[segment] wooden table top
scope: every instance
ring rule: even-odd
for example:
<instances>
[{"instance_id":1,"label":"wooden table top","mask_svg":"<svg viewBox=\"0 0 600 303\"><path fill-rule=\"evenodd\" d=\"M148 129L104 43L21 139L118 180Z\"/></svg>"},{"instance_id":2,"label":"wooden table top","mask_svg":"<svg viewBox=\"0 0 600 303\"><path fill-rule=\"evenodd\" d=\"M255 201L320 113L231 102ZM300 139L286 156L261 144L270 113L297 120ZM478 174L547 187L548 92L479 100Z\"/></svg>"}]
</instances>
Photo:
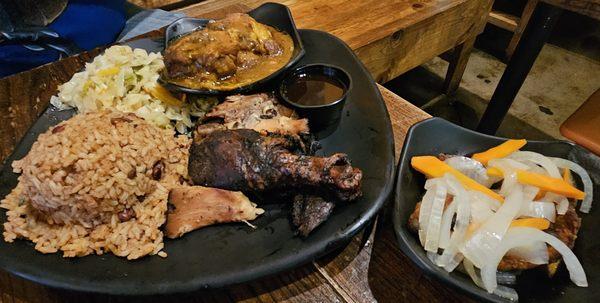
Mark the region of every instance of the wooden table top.
<instances>
[{"instance_id":1,"label":"wooden table top","mask_svg":"<svg viewBox=\"0 0 600 303\"><path fill-rule=\"evenodd\" d=\"M543 0L544 2L572 11L600 20L600 0ZM144 8L167 8L188 5L194 1L186 0L130 0L128 1Z\"/></svg>"},{"instance_id":2,"label":"wooden table top","mask_svg":"<svg viewBox=\"0 0 600 303\"><path fill-rule=\"evenodd\" d=\"M290 7L297 28L322 30L331 33L344 41L351 49L357 49L381 39L392 35L399 30L427 19L446 10L450 7L456 6L469 0L447 0L431 1L409 0L392 0L382 1L378 0L360 1L336 0L321 1L309 0L209 0L177 10L188 15L196 15L198 10L216 9L234 5L244 5L250 8L254 8L268 2L277 2Z\"/></svg>"},{"instance_id":3,"label":"wooden table top","mask_svg":"<svg viewBox=\"0 0 600 303\"><path fill-rule=\"evenodd\" d=\"M543 1L556 6L560 7L560 8L572 11L600 20L600 0L543 0Z\"/></svg>"},{"instance_id":4,"label":"wooden table top","mask_svg":"<svg viewBox=\"0 0 600 303\"><path fill-rule=\"evenodd\" d=\"M177 10L192 16L210 10L219 9L233 5L243 5L251 8L255 8L266 2L278 2L288 6L298 27L325 31L337 36L348 44L367 68L378 83L384 83L478 35L483 29L493 0L363 0L359 1L335 0L208 0L184 7Z\"/></svg>"},{"instance_id":5,"label":"wooden table top","mask_svg":"<svg viewBox=\"0 0 600 303\"><path fill-rule=\"evenodd\" d=\"M461 294L427 278L398 248L390 218L390 202L380 215L374 228L368 228L355 237L348 245L320 259L293 270L243 284L217 290L207 290L173 296L137 297L116 297L51 289L25 280L0 270L0 302L88 302L125 301L154 302L172 301L183 302L394 302L411 300L433 302L464 302L469 300ZM46 108L51 95L55 94L57 85L66 81L102 50L98 49L26 72L0 80L0 114L7 118L0 134L0 161L8 155L29 127ZM397 159L407 131L414 123L427 119L429 115L393 93L380 86L392 122ZM236 4L229 0L211 1L210 5L189 7L183 10L193 16L216 18L230 12L246 11L248 6ZM347 40L354 47L366 43L364 38L357 37ZM309 27L307 21L298 19L299 28ZM356 13L369 8L357 6ZM313 22L322 22L317 17L316 13ZM379 7L383 14L386 7ZM341 36L346 31L338 31Z\"/></svg>"}]
</instances>

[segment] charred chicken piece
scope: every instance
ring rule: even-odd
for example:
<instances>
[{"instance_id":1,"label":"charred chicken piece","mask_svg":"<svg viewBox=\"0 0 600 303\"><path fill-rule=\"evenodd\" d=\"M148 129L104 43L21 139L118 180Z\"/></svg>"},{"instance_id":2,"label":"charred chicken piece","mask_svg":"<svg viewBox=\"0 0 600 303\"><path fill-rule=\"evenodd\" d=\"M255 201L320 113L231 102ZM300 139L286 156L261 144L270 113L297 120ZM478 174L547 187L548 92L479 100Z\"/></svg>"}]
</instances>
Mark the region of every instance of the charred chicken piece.
<instances>
[{"instance_id":1,"label":"charred chicken piece","mask_svg":"<svg viewBox=\"0 0 600 303\"><path fill-rule=\"evenodd\" d=\"M299 194L294 197L292 209L292 219L293 223L297 228L298 234L304 237L306 237L317 227L322 223L327 220L335 205L333 202L327 201L318 196Z\"/></svg>"},{"instance_id":2,"label":"charred chicken piece","mask_svg":"<svg viewBox=\"0 0 600 303\"><path fill-rule=\"evenodd\" d=\"M295 190L304 189L316 192L325 197L333 197L343 201L353 200L361 195L360 186L363 173L358 169L351 166L346 155L337 153L329 157L316 157L301 155L303 144L292 136L274 135L265 135L249 129L239 129L237 130L218 130L211 133L199 141L195 141L190 148L190 158L188 166L189 174L194 184L199 185L255 193Z\"/></svg>"},{"instance_id":3,"label":"charred chicken piece","mask_svg":"<svg viewBox=\"0 0 600 303\"><path fill-rule=\"evenodd\" d=\"M168 238L177 238L190 231L203 227L219 223L237 222L253 220L259 215L265 212L262 208L257 208L243 193L224 190L220 189L197 186L183 186L172 189L169 194L169 211L167 217L167 223L165 229L165 233Z\"/></svg>"},{"instance_id":4,"label":"charred chicken piece","mask_svg":"<svg viewBox=\"0 0 600 303\"><path fill-rule=\"evenodd\" d=\"M284 134L307 134L309 131L307 119L299 119L294 111L282 105L273 97L266 94L257 94L253 95L237 95L229 96L220 104L211 109L206 115L203 120L208 123L198 125L194 136L199 139L215 130L224 129L252 129L259 132L264 132Z\"/></svg>"}]
</instances>

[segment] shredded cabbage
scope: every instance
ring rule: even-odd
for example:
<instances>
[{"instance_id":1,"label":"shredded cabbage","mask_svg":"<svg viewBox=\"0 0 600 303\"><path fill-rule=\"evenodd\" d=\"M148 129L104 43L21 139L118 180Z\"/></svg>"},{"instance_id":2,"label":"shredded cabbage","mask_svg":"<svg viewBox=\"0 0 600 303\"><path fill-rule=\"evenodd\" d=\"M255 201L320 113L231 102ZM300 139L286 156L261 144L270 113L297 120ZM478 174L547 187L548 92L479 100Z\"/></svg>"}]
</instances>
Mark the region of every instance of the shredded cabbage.
<instances>
[{"instance_id":1,"label":"shredded cabbage","mask_svg":"<svg viewBox=\"0 0 600 303\"><path fill-rule=\"evenodd\" d=\"M168 93L156 94L157 80L159 76L159 72L164 66L162 55L158 53L148 53L142 49L133 49L128 46L117 45L107 48L103 55L96 56L92 62L87 63L84 70L75 74L70 80L59 87L57 96L52 96L50 102L60 110L75 108L80 112L88 112L109 109L133 113L155 125L165 128L174 128L181 133L186 133L193 125L191 117L202 117L211 105L216 104L216 100L211 98L197 98L193 100L182 101L173 97ZM165 94L171 98L164 98Z\"/></svg>"}]
</instances>

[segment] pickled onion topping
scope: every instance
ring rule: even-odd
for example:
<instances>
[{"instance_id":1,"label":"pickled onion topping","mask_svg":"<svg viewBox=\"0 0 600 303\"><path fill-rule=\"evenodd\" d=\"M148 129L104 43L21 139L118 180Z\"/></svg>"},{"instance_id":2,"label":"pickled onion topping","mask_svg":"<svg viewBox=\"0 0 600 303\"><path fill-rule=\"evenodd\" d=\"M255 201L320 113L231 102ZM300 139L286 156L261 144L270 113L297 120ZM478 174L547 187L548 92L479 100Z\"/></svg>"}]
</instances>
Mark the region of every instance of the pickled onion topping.
<instances>
[{"instance_id":1,"label":"pickled onion topping","mask_svg":"<svg viewBox=\"0 0 600 303\"><path fill-rule=\"evenodd\" d=\"M582 201L580 208L580 212L588 213L591 209L593 198L593 184L591 179L589 175L584 168L577 164L571 161L565 159L559 158L550 158L558 167L562 168L566 168L576 173L580 177L584 187L585 197Z\"/></svg>"},{"instance_id":2,"label":"pickled onion topping","mask_svg":"<svg viewBox=\"0 0 600 303\"><path fill-rule=\"evenodd\" d=\"M570 206L569 197L583 198L580 208L581 212L589 212L593 198L593 184L587 172L579 165L569 160L547 157L539 153L515 150L508 153L489 152L480 155L482 162L463 156L451 156L442 161L420 161L419 170L428 176L418 218L419 224L419 238L431 262L451 273L457 268L465 271L475 284L489 292L510 300L518 300L518 295L514 289L499 284L516 284L516 274L509 272L498 272L498 266L506 255L521 261L537 265L549 263L548 247L552 247L562 255L572 281L583 288L588 285L586 275L579 261L566 244L546 231L550 230L557 217L566 213ZM580 177L584 193L573 187L570 175L571 171ZM464 175L481 185L464 183ZM571 195L574 190L580 194ZM532 178L540 178L532 183ZM563 190L570 186L573 190Z\"/></svg>"}]
</instances>

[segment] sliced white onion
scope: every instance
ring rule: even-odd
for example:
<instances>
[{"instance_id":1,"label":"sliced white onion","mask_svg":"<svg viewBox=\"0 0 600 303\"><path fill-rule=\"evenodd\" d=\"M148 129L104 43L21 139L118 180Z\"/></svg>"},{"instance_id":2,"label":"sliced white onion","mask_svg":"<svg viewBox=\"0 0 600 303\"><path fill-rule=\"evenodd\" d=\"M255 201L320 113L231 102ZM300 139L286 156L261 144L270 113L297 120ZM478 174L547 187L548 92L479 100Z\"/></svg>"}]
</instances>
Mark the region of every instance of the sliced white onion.
<instances>
[{"instance_id":1,"label":"sliced white onion","mask_svg":"<svg viewBox=\"0 0 600 303\"><path fill-rule=\"evenodd\" d=\"M582 202L579 210L585 213L589 213L591 209L593 198L593 184L591 179L589 175L584 168L577 164L571 161L565 159L559 158L550 158L558 167L563 168L567 168L579 175L582 181L584 188L585 196Z\"/></svg>"},{"instance_id":2,"label":"sliced white onion","mask_svg":"<svg viewBox=\"0 0 600 303\"><path fill-rule=\"evenodd\" d=\"M464 259L464 256L460 253L455 253L454 255L448 262L444 267L445 270L449 272L451 272L457 267L459 266Z\"/></svg>"},{"instance_id":3,"label":"sliced white onion","mask_svg":"<svg viewBox=\"0 0 600 303\"><path fill-rule=\"evenodd\" d=\"M463 266L468 275L469 275L475 284L480 287L483 287L482 281L481 280L477 274L473 265L468 259L464 259L463 262Z\"/></svg>"},{"instance_id":4,"label":"sliced white onion","mask_svg":"<svg viewBox=\"0 0 600 303\"><path fill-rule=\"evenodd\" d=\"M492 198L486 194L483 193L479 191L469 191L470 196L471 200L475 200L483 202L489 205L492 210L495 211L502 205L499 201Z\"/></svg>"},{"instance_id":5,"label":"sliced white onion","mask_svg":"<svg viewBox=\"0 0 600 303\"><path fill-rule=\"evenodd\" d=\"M559 171L557 166L550 158L538 153L529 151L517 151L508 156L509 158L521 161L525 160L530 161L544 168L548 175L555 178L561 178L561 175Z\"/></svg>"},{"instance_id":6,"label":"sliced white onion","mask_svg":"<svg viewBox=\"0 0 600 303\"><path fill-rule=\"evenodd\" d=\"M473 195L471 195L470 203L471 207L471 219L472 223L477 224L481 224L493 215L494 211L493 206L489 202L473 198Z\"/></svg>"},{"instance_id":7,"label":"sliced white onion","mask_svg":"<svg viewBox=\"0 0 600 303\"><path fill-rule=\"evenodd\" d=\"M507 164L505 165L508 165L514 169L526 170L530 170L531 168L531 166L511 158L503 158L501 159L494 159L494 161L499 160L503 160L501 161Z\"/></svg>"},{"instance_id":8,"label":"sliced white onion","mask_svg":"<svg viewBox=\"0 0 600 303\"><path fill-rule=\"evenodd\" d=\"M500 285L494 289L493 293L503 298L513 301L518 301L518 294L514 289ZM467 273L471 278L476 285L484 289L483 283L477 274L473 265L468 259L463 260L463 265Z\"/></svg>"},{"instance_id":9,"label":"sliced white onion","mask_svg":"<svg viewBox=\"0 0 600 303\"><path fill-rule=\"evenodd\" d=\"M520 211L519 216L527 217L542 218L549 220L551 222L555 222L556 215L556 211L555 204L550 202L525 201L524 200L523 206Z\"/></svg>"},{"instance_id":10,"label":"sliced white onion","mask_svg":"<svg viewBox=\"0 0 600 303\"><path fill-rule=\"evenodd\" d=\"M524 163L528 163L530 167L529 171L543 175L548 175L548 172L543 168L539 166L532 162L528 161L524 161Z\"/></svg>"},{"instance_id":11,"label":"sliced white onion","mask_svg":"<svg viewBox=\"0 0 600 303\"><path fill-rule=\"evenodd\" d=\"M548 251L546 243L537 241L524 246L516 247L510 249L506 254L519 258L521 260L534 264L547 264L549 259Z\"/></svg>"},{"instance_id":12,"label":"sliced white onion","mask_svg":"<svg viewBox=\"0 0 600 303\"><path fill-rule=\"evenodd\" d=\"M581 287L587 287L588 285L585 273L579 261L571 250L560 240L549 234L534 228L526 227L511 227L505 235L501 244L498 248L494 257L482 269L482 280L485 287L490 293L497 286L495 279L493 281L489 279L490 275L489 271L491 267L496 266L496 267L506 252L512 248L525 246L533 242L544 242L552 246L561 254L569 272L571 280L577 285Z\"/></svg>"},{"instance_id":13,"label":"sliced white onion","mask_svg":"<svg viewBox=\"0 0 600 303\"><path fill-rule=\"evenodd\" d=\"M487 290L489 293L493 293L493 291L498 287L496 273L497 275L497 267L499 263L499 260L498 262L492 263L492 262L485 264L484 265L480 270L481 277L483 285L483 288Z\"/></svg>"},{"instance_id":14,"label":"sliced white onion","mask_svg":"<svg viewBox=\"0 0 600 303\"><path fill-rule=\"evenodd\" d=\"M431 179L426 182L426 187L429 183L430 185L422 199L420 208L418 222L419 220L419 228L418 233L421 244L423 247L425 244L428 224L432 205L435 194L435 190L437 182L436 182Z\"/></svg>"},{"instance_id":15,"label":"sliced white onion","mask_svg":"<svg viewBox=\"0 0 600 303\"><path fill-rule=\"evenodd\" d=\"M563 196L551 192L547 192L539 201L540 202L548 202L557 204L556 209L556 213L560 215L564 215L567 211L569 206L569 202L567 198Z\"/></svg>"},{"instance_id":16,"label":"sliced white onion","mask_svg":"<svg viewBox=\"0 0 600 303\"><path fill-rule=\"evenodd\" d=\"M561 197L558 203L557 212L560 215L564 215L568 210L569 206L569 202L567 198L565 197Z\"/></svg>"},{"instance_id":17,"label":"sliced white onion","mask_svg":"<svg viewBox=\"0 0 600 303\"><path fill-rule=\"evenodd\" d=\"M497 249L512 220L516 217L519 212L523 198L523 190L521 185L517 184L510 194L506 198L501 207L497 210L495 214L482 224L480 228L465 242L461 250L464 256L470 260L474 265L483 270L483 266L487 263L490 257L495 255ZM494 269L494 284L495 282L495 267Z\"/></svg>"},{"instance_id":18,"label":"sliced white onion","mask_svg":"<svg viewBox=\"0 0 600 303\"><path fill-rule=\"evenodd\" d=\"M518 301L518 295L515 289L508 287L500 285L498 285L496 289L492 293L496 295L509 300L512 301Z\"/></svg>"},{"instance_id":19,"label":"sliced white onion","mask_svg":"<svg viewBox=\"0 0 600 303\"><path fill-rule=\"evenodd\" d=\"M517 177L515 169L510 163L510 159L493 159L488 162L488 166L492 167L496 167L502 171L504 179L501 186L499 193L504 196L506 196L511 193L517 184Z\"/></svg>"},{"instance_id":20,"label":"sliced white onion","mask_svg":"<svg viewBox=\"0 0 600 303\"><path fill-rule=\"evenodd\" d=\"M519 300L515 290L498 284L508 284L515 283L517 277L512 273L497 272L497 267L503 256L507 254L533 264L548 264L548 253L547 244L551 245L562 255L573 282L579 286L587 286L587 279L581 265L573 253L563 242L551 235L537 229L526 227L510 227L510 223L517 217L529 217L544 218L552 222L556 220L556 213L564 214L569 206L568 198L549 192L539 201L533 201L538 193L540 188L520 184L517 180L515 169L528 170L549 175L556 178L561 178L559 168L569 168L579 175L583 181L586 198L590 200L585 209L582 201L582 210L591 208L592 192L592 184L589 175L579 165L567 160L547 157L533 152L516 152L506 158L490 160L487 167L496 167L503 172L504 179L499 193L505 196L505 200L502 204L482 193L465 189L455 177L449 174L439 178L429 179L425 184L426 191L421 204L419 219L419 237L429 259L435 264L450 272L462 263L465 269L475 284L499 296L512 300ZM457 156L446 159L446 163L482 184L487 185L491 181L481 163L465 157ZM467 239L467 229L471 223L480 225ZM453 195L453 201L444 209L447 195ZM437 254L439 248L443 249L442 255ZM475 267L480 269L479 274Z\"/></svg>"},{"instance_id":21,"label":"sliced white onion","mask_svg":"<svg viewBox=\"0 0 600 303\"><path fill-rule=\"evenodd\" d=\"M426 228L427 229L424 247L426 251L437 253L439 245L440 233L443 212L447 195L447 189L445 185L441 183L435 187L435 194L433 199L428 222Z\"/></svg>"},{"instance_id":22,"label":"sliced white onion","mask_svg":"<svg viewBox=\"0 0 600 303\"><path fill-rule=\"evenodd\" d=\"M453 218L456 213L458 204L454 198L453 200L445 210L442 216L442 220L440 234L439 247L443 249L447 248L450 240L450 236L452 229L452 224Z\"/></svg>"},{"instance_id":23,"label":"sliced white onion","mask_svg":"<svg viewBox=\"0 0 600 303\"><path fill-rule=\"evenodd\" d=\"M489 188L494 182L490 178L487 173L486 168L480 162L467 157L461 156L451 156L453 157L446 158L444 162L472 179L485 186Z\"/></svg>"},{"instance_id":24,"label":"sliced white onion","mask_svg":"<svg viewBox=\"0 0 600 303\"><path fill-rule=\"evenodd\" d=\"M426 183L425 183L424 187L426 190L430 190L433 186L439 184L441 182L441 178L430 178L432 179L427 179Z\"/></svg>"},{"instance_id":25,"label":"sliced white onion","mask_svg":"<svg viewBox=\"0 0 600 303\"><path fill-rule=\"evenodd\" d=\"M453 175L447 174L444 177L449 187L449 190L455 194L454 201L457 205L455 225L448 244L441 256L437 260L436 264L445 268L449 272L453 271L460 263L463 259L463 255L458 253L460 245L464 240L470 219L470 209L469 194Z\"/></svg>"},{"instance_id":26,"label":"sliced white onion","mask_svg":"<svg viewBox=\"0 0 600 303\"><path fill-rule=\"evenodd\" d=\"M533 201L539 192L541 190L537 187L533 186L528 186L526 185L522 188L524 188L524 200L531 201Z\"/></svg>"},{"instance_id":27,"label":"sliced white onion","mask_svg":"<svg viewBox=\"0 0 600 303\"><path fill-rule=\"evenodd\" d=\"M530 206L531 202L532 202L539 191L540 190L536 187L525 185L523 185L523 200L520 211L520 215L527 212Z\"/></svg>"}]
</instances>

